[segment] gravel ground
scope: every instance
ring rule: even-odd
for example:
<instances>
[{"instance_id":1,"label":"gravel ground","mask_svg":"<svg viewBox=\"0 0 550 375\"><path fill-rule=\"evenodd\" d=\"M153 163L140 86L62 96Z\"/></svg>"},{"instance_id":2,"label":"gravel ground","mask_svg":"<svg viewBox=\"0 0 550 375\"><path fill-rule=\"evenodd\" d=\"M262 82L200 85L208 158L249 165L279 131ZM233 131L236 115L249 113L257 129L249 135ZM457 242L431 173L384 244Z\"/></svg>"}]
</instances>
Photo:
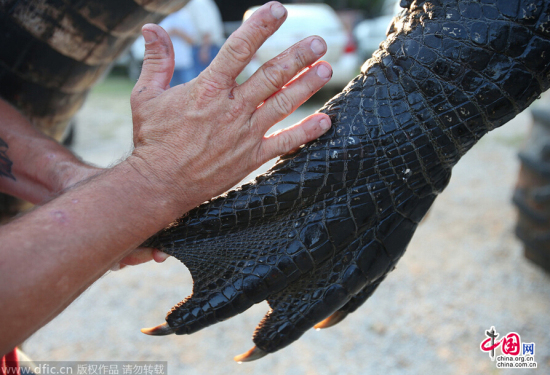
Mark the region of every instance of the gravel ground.
<instances>
[{"instance_id":1,"label":"gravel ground","mask_svg":"<svg viewBox=\"0 0 550 375\"><path fill-rule=\"evenodd\" d=\"M25 343L24 348L34 360L109 360L113 361L158 360L167 361L170 374L421 374L479 374L550 373L550 276L523 258L521 246L513 234L516 211L510 203L519 165L516 155L530 123L530 115L522 114L513 122L487 136L467 154L454 170L451 183L436 201L428 217L419 228L406 253L396 269L366 304L336 327L318 332L310 330L296 343L257 362L239 365L232 361L232 357L249 349L254 328L269 308L263 303L232 319L189 336L150 337L142 334L138 329L159 324L171 307L191 293L192 279L184 266L172 258L163 264L148 264L110 273L97 282L64 312ZM113 164L130 151L131 129L128 82L110 79L94 91L78 117L75 149L84 159L102 166ZM497 370L487 354L480 351L479 346L491 325L503 336L512 331L519 333L524 342L534 342L538 370ZM285 122L285 126L312 112L323 103L318 102L305 106Z\"/></svg>"}]
</instances>

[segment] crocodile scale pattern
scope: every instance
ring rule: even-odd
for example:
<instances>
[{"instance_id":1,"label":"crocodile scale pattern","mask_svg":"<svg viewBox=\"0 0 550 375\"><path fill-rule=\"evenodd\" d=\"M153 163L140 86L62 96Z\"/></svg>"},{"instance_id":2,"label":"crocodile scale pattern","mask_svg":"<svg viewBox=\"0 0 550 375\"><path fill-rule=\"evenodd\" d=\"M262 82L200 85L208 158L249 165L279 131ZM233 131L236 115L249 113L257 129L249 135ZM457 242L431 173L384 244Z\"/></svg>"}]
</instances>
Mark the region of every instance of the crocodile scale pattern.
<instances>
[{"instance_id":1,"label":"crocodile scale pattern","mask_svg":"<svg viewBox=\"0 0 550 375\"><path fill-rule=\"evenodd\" d=\"M333 126L328 133L293 154L282 157L271 170L254 181L201 205L146 242L179 259L189 268L194 280L193 294L168 312L166 321L176 334L189 334L243 312L255 303L267 300L271 308L254 333L254 343L264 352L274 352L298 339L304 332L335 313L341 319L358 308L373 292L403 254L418 224L436 197L447 185L454 165L485 133L504 124L524 109L549 87L550 69L550 0L403 1L404 10L392 23L386 40L353 81L319 111L331 115Z\"/></svg>"}]
</instances>

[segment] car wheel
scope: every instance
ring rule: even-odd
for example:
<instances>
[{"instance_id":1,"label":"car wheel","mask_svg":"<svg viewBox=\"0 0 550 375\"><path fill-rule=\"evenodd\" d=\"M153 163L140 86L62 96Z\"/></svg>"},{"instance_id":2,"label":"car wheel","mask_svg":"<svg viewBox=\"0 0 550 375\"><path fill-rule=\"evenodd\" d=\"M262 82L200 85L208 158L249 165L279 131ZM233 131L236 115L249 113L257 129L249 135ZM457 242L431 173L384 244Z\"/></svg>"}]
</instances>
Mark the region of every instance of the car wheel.
<instances>
[{"instance_id":1,"label":"car wheel","mask_svg":"<svg viewBox=\"0 0 550 375\"><path fill-rule=\"evenodd\" d=\"M530 135L524 147L519 154L521 165L513 200L518 209L518 217L515 231L517 236L524 244L524 256L550 273L550 110L532 110L534 122Z\"/></svg>"}]
</instances>

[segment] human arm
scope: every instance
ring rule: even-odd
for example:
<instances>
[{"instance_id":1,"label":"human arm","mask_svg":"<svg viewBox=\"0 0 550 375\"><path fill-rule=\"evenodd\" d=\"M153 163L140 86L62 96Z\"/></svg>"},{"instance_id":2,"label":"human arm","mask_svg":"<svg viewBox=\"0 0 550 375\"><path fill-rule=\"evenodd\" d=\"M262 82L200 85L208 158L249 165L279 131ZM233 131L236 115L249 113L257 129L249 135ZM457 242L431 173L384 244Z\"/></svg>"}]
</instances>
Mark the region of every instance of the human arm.
<instances>
[{"instance_id":1,"label":"human arm","mask_svg":"<svg viewBox=\"0 0 550 375\"><path fill-rule=\"evenodd\" d=\"M34 204L43 203L55 197L75 184L101 173L102 169L83 162L69 150L55 140L47 136L33 126L26 117L5 101L0 99L0 138L6 145L4 152L9 168L9 176L3 176L0 180L0 192L17 197ZM158 262L164 261L168 255L154 249L140 248L125 257L116 268L121 268L127 265L136 265L154 259Z\"/></svg>"},{"instance_id":2,"label":"human arm","mask_svg":"<svg viewBox=\"0 0 550 375\"><path fill-rule=\"evenodd\" d=\"M11 163L11 172L12 178L0 177L0 191L35 204L43 202L54 197L63 190L75 184L100 172L100 169L84 163L71 152L56 141L34 128L26 118L8 103L0 99L0 137L7 145L6 153Z\"/></svg>"},{"instance_id":3,"label":"human arm","mask_svg":"<svg viewBox=\"0 0 550 375\"><path fill-rule=\"evenodd\" d=\"M171 38L176 37L181 39L190 45L194 45L194 41L193 38L182 30L181 30L177 28L171 28L166 30L170 36Z\"/></svg>"},{"instance_id":4,"label":"human arm","mask_svg":"<svg viewBox=\"0 0 550 375\"><path fill-rule=\"evenodd\" d=\"M266 160L289 151L325 132L331 124L328 116L321 114L312 115L296 126L266 138L265 133L272 125L285 117L330 79L330 67L325 63L317 63L288 86L283 88L301 69L315 62L326 51L326 45L318 38L307 38L265 66L240 87L235 82L235 78L249 61L258 47L285 19L286 13L277 3L268 3L244 24L228 41L210 67L189 84L168 89L173 67L173 53L168 36L161 28L151 25L145 25L146 53L142 74L132 94L135 148L131 156L116 166L101 173L23 216L0 228L0 300L3 307L0 311L0 354L7 352L55 316L57 312L80 294L82 290L145 240L179 216L202 202L228 189Z\"/></svg>"}]
</instances>

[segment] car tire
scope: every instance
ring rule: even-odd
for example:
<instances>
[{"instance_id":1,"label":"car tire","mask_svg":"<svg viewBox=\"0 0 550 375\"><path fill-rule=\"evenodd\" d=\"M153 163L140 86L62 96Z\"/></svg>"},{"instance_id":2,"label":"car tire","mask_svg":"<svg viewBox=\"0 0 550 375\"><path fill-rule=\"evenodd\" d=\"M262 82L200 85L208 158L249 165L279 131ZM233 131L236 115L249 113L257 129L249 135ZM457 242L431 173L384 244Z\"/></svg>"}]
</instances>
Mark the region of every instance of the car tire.
<instances>
[{"instance_id":1,"label":"car tire","mask_svg":"<svg viewBox=\"0 0 550 375\"><path fill-rule=\"evenodd\" d=\"M525 257L550 273L550 111L533 109L532 113L534 121L530 136L519 154L521 165L517 183L512 202L517 206L518 216L515 231L517 236L523 244Z\"/></svg>"}]
</instances>

